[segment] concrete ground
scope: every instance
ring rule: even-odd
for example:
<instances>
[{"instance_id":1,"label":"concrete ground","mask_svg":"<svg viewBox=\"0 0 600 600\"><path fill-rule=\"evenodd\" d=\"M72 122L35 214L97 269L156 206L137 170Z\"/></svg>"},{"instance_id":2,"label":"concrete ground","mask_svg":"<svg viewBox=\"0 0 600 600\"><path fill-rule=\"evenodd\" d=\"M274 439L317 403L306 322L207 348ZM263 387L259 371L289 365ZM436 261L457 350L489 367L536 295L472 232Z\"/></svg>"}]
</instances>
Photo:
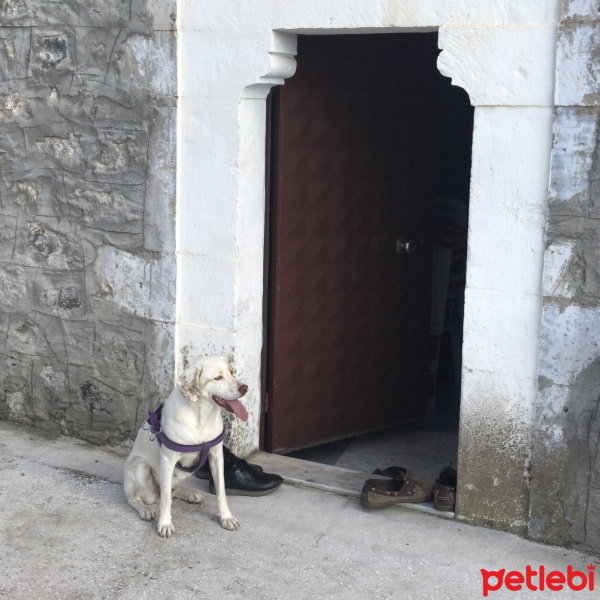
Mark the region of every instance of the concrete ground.
<instances>
[{"instance_id":1,"label":"concrete ground","mask_svg":"<svg viewBox=\"0 0 600 600\"><path fill-rule=\"evenodd\" d=\"M362 510L357 499L284 484L275 494L260 498L230 497L230 507L243 525L237 533L223 530L217 521L215 497L207 493L205 506L201 508L175 499L173 509L175 536L165 540L156 535L155 524L143 522L125 502L122 489L123 450L100 448L69 438L46 439L37 431L0 422L0 597L13 600L92 599L275 599L279 600L328 599L468 599L482 597L482 568L525 571L527 565L566 572L567 564L587 573L587 565L599 559L560 548L542 546L505 533L470 526L395 507L373 513ZM509 591L503 588L487 597L547 599L597 597L598 592Z\"/></svg>"}]
</instances>

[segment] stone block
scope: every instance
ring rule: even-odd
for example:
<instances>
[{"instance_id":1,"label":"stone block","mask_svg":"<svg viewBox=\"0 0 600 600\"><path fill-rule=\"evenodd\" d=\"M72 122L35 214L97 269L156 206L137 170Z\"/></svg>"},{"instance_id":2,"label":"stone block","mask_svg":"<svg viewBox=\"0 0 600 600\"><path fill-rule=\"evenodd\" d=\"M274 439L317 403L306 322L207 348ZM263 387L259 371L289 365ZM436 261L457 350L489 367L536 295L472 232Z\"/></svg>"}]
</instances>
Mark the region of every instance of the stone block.
<instances>
[{"instance_id":1,"label":"stone block","mask_svg":"<svg viewBox=\"0 0 600 600\"><path fill-rule=\"evenodd\" d=\"M30 47L31 30L23 28L10 28L0 27L0 81L23 78L27 75L28 56Z\"/></svg>"},{"instance_id":2,"label":"stone block","mask_svg":"<svg viewBox=\"0 0 600 600\"><path fill-rule=\"evenodd\" d=\"M142 184L132 186L122 185L116 182L101 183L82 180L66 173L64 180L67 204L69 205L72 217L87 227L115 232L136 234L142 232L144 220L144 209L143 198L144 188Z\"/></svg>"},{"instance_id":3,"label":"stone block","mask_svg":"<svg viewBox=\"0 0 600 600\"><path fill-rule=\"evenodd\" d=\"M27 268L9 264L0 264L0 308L9 312L18 307L19 310L24 310L32 307L33 290L35 278L37 273L35 269Z\"/></svg>"},{"instance_id":4,"label":"stone block","mask_svg":"<svg viewBox=\"0 0 600 600\"><path fill-rule=\"evenodd\" d=\"M176 16L177 4L176 0L145 0L147 10L152 17L152 27L154 31L176 31Z\"/></svg>"},{"instance_id":5,"label":"stone block","mask_svg":"<svg viewBox=\"0 0 600 600\"><path fill-rule=\"evenodd\" d=\"M0 263L7 263L11 262L15 246L17 221L16 217L12 217L2 214L0 217Z\"/></svg>"},{"instance_id":6,"label":"stone block","mask_svg":"<svg viewBox=\"0 0 600 600\"><path fill-rule=\"evenodd\" d=\"M44 2L33 0L1 0L0 5L0 22L12 27L29 27L42 25L66 26L74 26L79 25L111 27L118 26L126 26L130 18L130 3L117 0L55 0Z\"/></svg>"},{"instance_id":7,"label":"stone block","mask_svg":"<svg viewBox=\"0 0 600 600\"><path fill-rule=\"evenodd\" d=\"M2 353L0 357L0 416L21 422L27 422L32 415L31 386L32 358L28 357L18 357Z\"/></svg>"},{"instance_id":8,"label":"stone block","mask_svg":"<svg viewBox=\"0 0 600 600\"><path fill-rule=\"evenodd\" d=\"M122 251L110 246L104 246L98 250L98 256L93 268L101 290L111 296L111 301L120 308L130 314L146 318L150 317L150 278L151 265L141 257Z\"/></svg>"},{"instance_id":9,"label":"stone block","mask_svg":"<svg viewBox=\"0 0 600 600\"><path fill-rule=\"evenodd\" d=\"M72 29L61 28L51 29L34 28L32 31L31 50L29 57L29 76L42 75L49 78L56 74L75 72L75 36Z\"/></svg>"},{"instance_id":10,"label":"stone block","mask_svg":"<svg viewBox=\"0 0 600 600\"><path fill-rule=\"evenodd\" d=\"M564 0L562 3L561 20L596 20L600 19L600 6L596 0Z\"/></svg>"},{"instance_id":11,"label":"stone block","mask_svg":"<svg viewBox=\"0 0 600 600\"><path fill-rule=\"evenodd\" d=\"M175 222L176 180L175 176L176 154L176 108L163 107L154 111L152 122L148 152L148 175L145 198L144 221L144 247L149 250L165 253L175 253Z\"/></svg>"},{"instance_id":12,"label":"stone block","mask_svg":"<svg viewBox=\"0 0 600 600\"><path fill-rule=\"evenodd\" d=\"M507 106L542 106L549 107L553 105L554 79L554 52L556 40L556 29L554 25L531 25L519 27L460 27L442 26L439 31L439 46L443 49L438 59L438 68L443 75L452 78L452 83L465 89L468 93L472 105Z\"/></svg>"},{"instance_id":13,"label":"stone block","mask_svg":"<svg viewBox=\"0 0 600 600\"><path fill-rule=\"evenodd\" d=\"M143 233L115 232L104 229L96 229L81 227L81 233L83 242L84 256L85 261L88 266L93 264L97 257L99 249L104 246L109 246L132 253L143 252ZM87 274L96 277L90 269L86 269Z\"/></svg>"},{"instance_id":14,"label":"stone block","mask_svg":"<svg viewBox=\"0 0 600 600\"><path fill-rule=\"evenodd\" d=\"M35 371L37 383L45 390L49 393L55 395L58 403L67 403L68 389L68 375L66 371L66 365L59 363L53 363L47 361L37 361L38 367Z\"/></svg>"},{"instance_id":15,"label":"stone block","mask_svg":"<svg viewBox=\"0 0 600 600\"><path fill-rule=\"evenodd\" d=\"M540 349L539 374L554 383L567 386L572 384L577 376L600 355L600 307L586 308L575 305L564 307L547 301L544 305Z\"/></svg>"},{"instance_id":16,"label":"stone block","mask_svg":"<svg viewBox=\"0 0 600 600\"><path fill-rule=\"evenodd\" d=\"M62 96L61 101L61 112L68 112L74 117L89 122L93 122L94 126L102 129L147 130L152 111L152 107L139 98L122 90L116 89L101 82L87 79L83 79L78 87L74 87L70 96Z\"/></svg>"},{"instance_id":17,"label":"stone block","mask_svg":"<svg viewBox=\"0 0 600 600\"><path fill-rule=\"evenodd\" d=\"M35 418L44 421L59 420L63 412L70 404L67 365L47 357L33 359L32 382L32 410Z\"/></svg>"},{"instance_id":18,"label":"stone block","mask_svg":"<svg viewBox=\"0 0 600 600\"><path fill-rule=\"evenodd\" d=\"M86 311L85 304L85 287L83 271L51 271L43 269L37 272L34 291L34 300L36 309L43 313L66 318L78 318L84 315Z\"/></svg>"},{"instance_id":19,"label":"stone block","mask_svg":"<svg viewBox=\"0 0 600 600\"><path fill-rule=\"evenodd\" d=\"M33 356L39 355L43 355L47 345L43 333L35 322L23 315L14 315L11 320L10 328L7 339L6 350L12 354L17 353Z\"/></svg>"},{"instance_id":20,"label":"stone block","mask_svg":"<svg viewBox=\"0 0 600 600\"><path fill-rule=\"evenodd\" d=\"M14 91L10 93L0 95L0 123L5 122L14 122L21 126L26 126L30 124L32 113L32 109L30 100Z\"/></svg>"},{"instance_id":21,"label":"stone block","mask_svg":"<svg viewBox=\"0 0 600 600\"><path fill-rule=\"evenodd\" d=\"M55 413L56 417L59 421L63 434L81 436L81 431L90 429L92 422L92 408L90 403L85 398L81 388L87 382L91 381L92 375L92 370L86 367L76 366L70 364L68 368L68 401L63 403L59 406L55 406Z\"/></svg>"},{"instance_id":22,"label":"stone block","mask_svg":"<svg viewBox=\"0 0 600 600\"><path fill-rule=\"evenodd\" d=\"M22 127L32 127L65 121L63 116L69 112L62 112L59 105L61 97L68 93L71 77L67 75L61 75L57 80L50 83L39 78L28 78L16 80L11 80L0 82L0 123L14 123Z\"/></svg>"},{"instance_id":23,"label":"stone block","mask_svg":"<svg viewBox=\"0 0 600 600\"><path fill-rule=\"evenodd\" d=\"M129 92L140 95L147 95L149 88L149 79L148 50L149 36L124 31L117 39L105 80L107 85Z\"/></svg>"},{"instance_id":24,"label":"stone block","mask_svg":"<svg viewBox=\"0 0 600 600\"><path fill-rule=\"evenodd\" d=\"M64 332L64 338L69 365L85 366L92 367L94 363L94 351L95 325L94 321L80 320L63 320L62 324Z\"/></svg>"},{"instance_id":25,"label":"stone block","mask_svg":"<svg viewBox=\"0 0 600 600\"><path fill-rule=\"evenodd\" d=\"M49 217L39 217L34 220L20 219L17 231L17 239L13 259L15 264L61 270L83 270L83 257L80 239L72 222Z\"/></svg>"},{"instance_id":26,"label":"stone block","mask_svg":"<svg viewBox=\"0 0 600 600\"><path fill-rule=\"evenodd\" d=\"M551 297L569 299L573 298L583 274L583 267L581 254L574 241L559 241L549 245L545 253L544 264L543 287L543 295Z\"/></svg>"},{"instance_id":27,"label":"stone block","mask_svg":"<svg viewBox=\"0 0 600 600\"><path fill-rule=\"evenodd\" d=\"M174 383L174 348L175 328L173 323L147 322L145 330L145 370L144 375L145 385L148 390L148 396L141 396L136 421L136 429L147 417L147 413L171 393Z\"/></svg>"},{"instance_id":28,"label":"stone block","mask_svg":"<svg viewBox=\"0 0 600 600\"><path fill-rule=\"evenodd\" d=\"M21 171L27 163L27 152L25 139L23 131L18 125L14 123L2 125L0 131L0 174L6 175L16 171Z\"/></svg>"},{"instance_id":29,"label":"stone block","mask_svg":"<svg viewBox=\"0 0 600 600\"><path fill-rule=\"evenodd\" d=\"M160 96L177 96L177 39L173 31L155 31L149 39L148 46L148 77L149 89L151 93Z\"/></svg>"},{"instance_id":30,"label":"stone block","mask_svg":"<svg viewBox=\"0 0 600 600\"><path fill-rule=\"evenodd\" d=\"M0 348L5 348L7 340L8 329L9 329L11 318L11 314L7 312L0 311Z\"/></svg>"},{"instance_id":31,"label":"stone block","mask_svg":"<svg viewBox=\"0 0 600 600\"><path fill-rule=\"evenodd\" d=\"M16 27L18 26L23 27L37 24L43 22L42 11L42 6L31 0L0 0L0 22L4 25Z\"/></svg>"},{"instance_id":32,"label":"stone block","mask_svg":"<svg viewBox=\"0 0 600 600\"><path fill-rule=\"evenodd\" d=\"M102 27L85 27L75 27L75 43L77 59L77 72L80 77L85 78L89 77L103 81L106 75L111 55L121 28L117 27L108 28Z\"/></svg>"},{"instance_id":33,"label":"stone block","mask_svg":"<svg viewBox=\"0 0 600 600\"><path fill-rule=\"evenodd\" d=\"M145 357L144 336L143 332L134 331L108 325L99 321L96 325L96 334L94 344L94 369L98 379L122 392L135 392L141 383L144 371Z\"/></svg>"},{"instance_id":34,"label":"stone block","mask_svg":"<svg viewBox=\"0 0 600 600\"><path fill-rule=\"evenodd\" d=\"M100 148L87 162L84 178L88 180L103 182L113 182L116 177L120 184L134 185L144 183L146 176L148 141L148 135L145 131L125 130L107 130L98 130L98 140Z\"/></svg>"},{"instance_id":35,"label":"stone block","mask_svg":"<svg viewBox=\"0 0 600 600\"><path fill-rule=\"evenodd\" d=\"M35 215L42 217L70 217L70 208L65 200L65 195L63 179L63 174L50 169L30 169L25 171L15 171L0 177L0 203L4 213L17 217L26 218Z\"/></svg>"},{"instance_id":36,"label":"stone block","mask_svg":"<svg viewBox=\"0 0 600 600\"><path fill-rule=\"evenodd\" d=\"M75 132L65 123L54 123L36 127L28 128L25 133L27 144L28 161L38 168L57 168L72 172L83 172L85 160L81 145L82 131Z\"/></svg>"},{"instance_id":37,"label":"stone block","mask_svg":"<svg viewBox=\"0 0 600 600\"><path fill-rule=\"evenodd\" d=\"M42 356L49 357L66 362L67 357L60 320L40 314L32 313L30 315L12 314L10 320L10 325L6 342L6 351L12 354L16 353L27 356Z\"/></svg>"},{"instance_id":38,"label":"stone block","mask_svg":"<svg viewBox=\"0 0 600 600\"><path fill-rule=\"evenodd\" d=\"M586 515L587 519L586 523L595 524L600 523L600 489L597 487L589 489L589 496L587 499L587 511ZM586 528L585 543L588 548L592 549L596 549L600 547L600 529L593 526Z\"/></svg>"},{"instance_id":39,"label":"stone block","mask_svg":"<svg viewBox=\"0 0 600 600\"><path fill-rule=\"evenodd\" d=\"M555 102L557 106L600 106L600 56L597 49L600 36L600 23L564 23L559 27L556 61L557 78L555 96Z\"/></svg>"},{"instance_id":40,"label":"stone block","mask_svg":"<svg viewBox=\"0 0 600 600\"><path fill-rule=\"evenodd\" d=\"M74 6L79 17L78 24L82 26L101 27L128 27L131 16L131 3L118 0L75 0Z\"/></svg>"},{"instance_id":41,"label":"stone block","mask_svg":"<svg viewBox=\"0 0 600 600\"><path fill-rule=\"evenodd\" d=\"M471 0L422 0L418 2L378 2L366 1L349 3L345 0L331 0L326 3L313 4L297 2L280 5L274 2L236 4L215 2L211 0L183 0L179 3L178 26L183 31L208 31L218 29L224 23L231 24L231 29L303 30L308 33L313 29L352 30L356 28L376 29L382 26L402 28L438 26L447 23L461 25L492 26L552 23L558 20L560 2L556 0L498 0L494 2L475 2Z\"/></svg>"},{"instance_id":42,"label":"stone block","mask_svg":"<svg viewBox=\"0 0 600 600\"><path fill-rule=\"evenodd\" d=\"M175 322L175 297L177 270L176 258L175 254L162 255L160 260L154 261L151 265L150 300L149 305L150 311L150 318L156 321Z\"/></svg>"},{"instance_id":43,"label":"stone block","mask_svg":"<svg viewBox=\"0 0 600 600\"><path fill-rule=\"evenodd\" d=\"M553 129L554 137L551 162L550 202L568 202L580 205L587 205L591 204L590 191L593 164L599 129L599 118L598 109L563 107L557 107Z\"/></svg>"},{"instance_id":44,"label":"stone block","mask_svg":"<svg viewBox=\"0 0 600 600\"><path fill-rule=\"evenodd\" d=\"M43 334L47 345L44 351L44 357L49 357L53 358L64 365L68 364L68 357L62 319L57 317L40 313L34 313L33 319Z\"/></svg>"}]
</instances>

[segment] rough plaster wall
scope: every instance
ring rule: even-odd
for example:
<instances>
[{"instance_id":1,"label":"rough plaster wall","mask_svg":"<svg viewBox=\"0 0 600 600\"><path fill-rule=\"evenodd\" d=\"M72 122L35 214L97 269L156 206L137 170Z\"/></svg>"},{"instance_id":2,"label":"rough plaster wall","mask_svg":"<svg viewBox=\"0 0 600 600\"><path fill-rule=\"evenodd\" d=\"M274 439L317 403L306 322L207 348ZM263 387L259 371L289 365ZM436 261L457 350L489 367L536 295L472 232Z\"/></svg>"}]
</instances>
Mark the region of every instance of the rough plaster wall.
<instances>
[{"instance_id":1,"label":"rough plaster wall","mask_svg":"<svg viewBox=\"0 0 600 600\"><path fill-rule=\"evenodd\" d=\"M22 422L36 422L96 442L119 442L130 436L149 407L168 392L172 383L175 271L174 247L176 66L175 5L174 0L0 0L0 417Z\"/></svg>"},{"instance_id":2,"label":"rough plaster wall","mask_svg":"<svg viewBox=\"0 0 600 600\"><path fill-rule=\"evenodd\" d=\"M539 391L533 449L529 536L542 541L584 547L600 553L600 412L600 155L600 2L596 0L564 0L558 38L556 100L547 239L544 274L544 308L540 349Z\"/></svg>"}]
</instances>

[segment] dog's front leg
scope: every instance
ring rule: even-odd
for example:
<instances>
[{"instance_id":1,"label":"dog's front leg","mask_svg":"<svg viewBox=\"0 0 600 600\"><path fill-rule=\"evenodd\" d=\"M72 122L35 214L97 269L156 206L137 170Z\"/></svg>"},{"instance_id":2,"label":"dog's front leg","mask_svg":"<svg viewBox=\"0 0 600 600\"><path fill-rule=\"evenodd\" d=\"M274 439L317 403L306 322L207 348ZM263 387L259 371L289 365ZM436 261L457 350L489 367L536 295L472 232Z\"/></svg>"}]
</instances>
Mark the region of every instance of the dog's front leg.
<instances>
[{"instance_id":1,"label":"dog's front leg","mask_svg":"<svg viewBox=\"0 0 600 600\"><path fill-rule=\"evenodd\" d=\"M164 538L172 536L174 532L171 513L172 495L172 482L174 469L179 456L175 453L161 446L160 461L160 516L157 528L159 534Z\"/></svg>"},{"instance_id":2,"label":"dog's front leg","mask_svg":"<svg viewBox=\"0 0 600 600\"><path fill-rule=\"evenodd\" d=\"M213 447L209 450L209 463L216 490L219 510L219 516L222 527L232 531L239 529L239 522L230 512L226 498L224 476L224 467L223 448L222 443L217 446Z\"/></svg>"}]
</instances>

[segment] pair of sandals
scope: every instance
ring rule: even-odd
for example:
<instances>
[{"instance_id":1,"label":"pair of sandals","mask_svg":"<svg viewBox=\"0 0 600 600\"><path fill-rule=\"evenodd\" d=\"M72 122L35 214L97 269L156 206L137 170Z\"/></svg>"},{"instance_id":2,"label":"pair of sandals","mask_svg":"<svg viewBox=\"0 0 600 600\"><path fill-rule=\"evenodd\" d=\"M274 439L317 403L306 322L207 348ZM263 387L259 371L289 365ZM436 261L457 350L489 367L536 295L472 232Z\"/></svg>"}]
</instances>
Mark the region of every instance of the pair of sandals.
<instances>
[{"instance_id":1,"label":"pair of sandals","mask_svg":"<svg viewBox=\"0 0 600 600\"><path fill-rule=\"evenodd\" d=\"M435 509L443 511L454 511L456 495L457 471L450 465L441 470L438 478L433 482L420 482L409 477L406 470L401 467L393 466L383 470L377 469L372 473L384 476L390 479L370 479L366 481L361 492L360 502L363 507L369 509L377 509L400 503L419 503L433 500Z\"/></svg>"}]
</instances>

